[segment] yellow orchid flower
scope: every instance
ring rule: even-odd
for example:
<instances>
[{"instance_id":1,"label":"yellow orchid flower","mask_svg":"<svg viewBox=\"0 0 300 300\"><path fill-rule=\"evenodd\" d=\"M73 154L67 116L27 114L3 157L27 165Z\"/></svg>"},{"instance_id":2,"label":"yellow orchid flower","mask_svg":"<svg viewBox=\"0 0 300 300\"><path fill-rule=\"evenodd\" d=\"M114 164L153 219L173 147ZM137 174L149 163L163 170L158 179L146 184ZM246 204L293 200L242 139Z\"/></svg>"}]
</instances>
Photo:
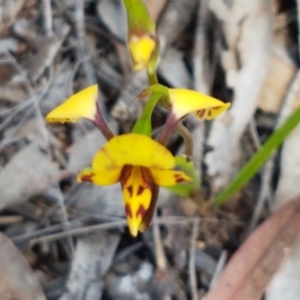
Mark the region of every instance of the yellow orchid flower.
<instances>
[{"instance_id":1,"label":"yellow orchid flower","mask_svg":"<svg viewBox=\"0 0 300 300\"><path fill-rule=\"evenodd\" d=\"M222 113L230 107L230 103L225 103L217 99L212 97L193 90L175 88L168 89L171 103L171 109L173 114L175 115L176 119L180 119L190 113L194 113L197 118L203 120L210 120L216 117Z\"/></svg>"},{"instance_id":2,"label":"yellow orchid flower","mask_svg":"<svg viewBox=\"0 0 300 300\"><path fill-rule=\"evenodd\" d=\"M157 196L157 186L163 186L167 187L175 185L182 182L192 181L184 172L173 170L175 163L175 158L170 151L160 144L147 136L135 133L131 133L113 137L110 141L103 146L94 157L91 168L84 169L78 174L77 178L79 182L86 181L99 185L110 185L119 182L121 183L126 216L130 232L133 236L137 236L138 231L143 231L147 229L152 218Z\"/></svg>"},{"instance_id":3,"label":"yellow orchid flower","mask_svg":"<svg viewBox=\"0 0 300 300\"><path fill-rule=\"evenodd\" d=\"M64 123L69 122L74 123L78 121L78 119L83 118L88 120L95 124L106 138L108 140L113 136L104 119L98 105L98 85L92 85L82 90L68 98L66 101L48 113L46 119L49 123L58 122Z\"/></svg>"},{"instance_id":4,"label":"yellow orchid flower","mask_svg":"<svg viewBox=\"0 0 300 300\"><path fill-rule=\"evenodd\" d=\"M156 46L156 42L155 38L151 37L150 35L146 35L142 36L132 35L129 39L128 46L131 56L133 64L133 70L135 71L139 71L147 67L151 59L153 53Z\"/></svg>"}]
</instances>

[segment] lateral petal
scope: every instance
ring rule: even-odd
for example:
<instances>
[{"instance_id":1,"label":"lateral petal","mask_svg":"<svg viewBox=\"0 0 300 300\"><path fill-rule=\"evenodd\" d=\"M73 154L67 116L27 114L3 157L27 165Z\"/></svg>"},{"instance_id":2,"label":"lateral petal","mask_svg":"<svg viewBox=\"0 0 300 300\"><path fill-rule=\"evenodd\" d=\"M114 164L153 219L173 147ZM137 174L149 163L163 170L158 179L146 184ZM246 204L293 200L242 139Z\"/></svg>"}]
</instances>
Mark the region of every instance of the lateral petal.
<instances>
[{"instance_id":1,"label":"lateral petal","mask_svg":"<svg viewBox=\"0 0 300 300\"><path fill-rule=\"evenodd\" d=\"M104 170L99 171L92 168L85 168L77 174L77 181L80 182L90 182L96 185L110 185L114 184L119 181L122 169L120 168L116 168Z\"/></svg>"},{"instance_id":2,"label":"lateral petal","mask_svg":"<svg viewBox=\"0 0 300 300\"><path fill-rule=\"evenodd\" d=\"M183 172L182 171L170 170L163 170L151 168L150 171L153 180L157 185L162 186L168 187L176 185L180 183L193 181L192 180L192 179Z\"/></svg>"},{"instance_id":3,"label":"lateral petal","mask_svg":"<svg viewBox=\"0 0 300 300\"><path fill-rule=\"evenodd\" d=\"M214 118L226 110L230 107L230 103L225 103L217 99L207 95L198 92L193 90L183 89L169 89L169 92L172 104L172 111L176 118L180 119L190 113L195 113L196 117L200 119L204 119L209 120Z\"/></svg>"},{"instance_id":4,"label":"lateral petal","mask_svg":"<svg viewBox=\"0 0 300 300\"><path fill-rule=\"evenodd\" d=\"M92 85L71 96L63 103L48 113L45 119L49 122L59 122L63 123L68 122L73 122L71 123L77 122L79 118L84 118L88 119L92 121L96 119L97 109L98 85Z\"/></svg>"}]
</instances>

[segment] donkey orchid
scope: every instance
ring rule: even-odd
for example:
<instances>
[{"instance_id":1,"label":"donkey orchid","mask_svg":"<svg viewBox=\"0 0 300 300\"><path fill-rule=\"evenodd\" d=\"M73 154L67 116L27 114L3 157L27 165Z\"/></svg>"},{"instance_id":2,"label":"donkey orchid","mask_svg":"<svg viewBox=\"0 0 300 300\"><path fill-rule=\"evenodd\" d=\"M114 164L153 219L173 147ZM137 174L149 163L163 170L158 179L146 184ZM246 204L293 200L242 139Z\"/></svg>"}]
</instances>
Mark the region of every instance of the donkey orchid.
<instances>
[{"instance_id":1,"label":"donkey orchid","mask_svg":"<svg viewBox=\"0 0 300 300\"><path fill-rule=\"evenodd\" d=\"M131 133L113 137L108 143L104 145L94 157L91 168L84 169L78 174L77 178L79 182L86 181L99 185L111 185L120 182L122 187L123 198L127 220L130 232L133 236L137 236L139 230L143 231L148 228L151 218L145 216L152 215L155 207L151 202L156 200L156 194L154 198L153 196L155 185L167 187L173 186L182 182L192 181L184 172L173 170L175 163L175 158L168 149L145 135Z\"/></svg>"},{"instance_id":2,"label":"donkey orchid","mask_svg":"<svg viewBox=\"0 0 300 300\"><path fill-rule=\"evenodd\" d=\"M170 187L178 184L178 183L191 181L191 178L181 171L173 170L175 163L175 158L167 148L145 135L137 133L125 134L114 137L103 119L97 102L98 94L98 90L97 85L93 85L75 94L69 98L62 104L50 112L45 118L50 122L75 122L81 118L87 119L94 123L106 137L108 141L96 154L92 162L92 166L83 170L78 174L77 179L80 182L85 181L100 185L109 185L121 182L125 210L130 232L133 236L137 236L138 231L142 231L147 229L151 221L155 207L157 196L158 186Z\"/></svg>"}]
</instances>

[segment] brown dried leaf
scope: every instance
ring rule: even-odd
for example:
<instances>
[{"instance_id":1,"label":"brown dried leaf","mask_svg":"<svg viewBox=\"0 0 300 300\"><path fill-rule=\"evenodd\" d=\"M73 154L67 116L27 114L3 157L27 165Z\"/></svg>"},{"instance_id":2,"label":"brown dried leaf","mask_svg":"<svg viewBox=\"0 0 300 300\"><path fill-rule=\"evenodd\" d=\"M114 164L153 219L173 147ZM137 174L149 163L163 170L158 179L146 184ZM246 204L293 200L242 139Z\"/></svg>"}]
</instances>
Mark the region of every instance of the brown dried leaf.
<instances>
[{"instance_id":1,"label":"brown dried leaf","mask_svg":"<svg viewBox=\"0 0 300 300\"><path fill-rule=\"evenodd\" d=\"M12 300L10 299L18 300L44 300L46 299L43 292L41 287L36 277L28 264L22 255L12 242L4 234L0 233L0 290L1 300Z\"/></svg>"},{"instance_id":2,"label":"brown dried leaf","mask_svg":"<svg viewBox=\"0 0 300 300\"><path fill-rule=\"evenodd\" d=\"M258 98L258 107L265 112L270 113L278 113L282 106L282 102L285 96L294 76L296 72L296 66L286 57L272 53L269 58L268 72L261 89Z\"/></svg>"},{"instance_id":3,"label":"brown dried leaf","mask_svg":"<svg viewBox=\"0 0 300 300\"><path fill-rule=\"evenodd\" d=\"M293 246L299 235L300 229L300 195L298 197L285 205L271 216L260 226L253 233L244 243L234 255L221 275L217 283L204 299L207 300L260 300L263 294L272 277L279 267L289 252L289 248Z\"/></svg>"}]
</instances>

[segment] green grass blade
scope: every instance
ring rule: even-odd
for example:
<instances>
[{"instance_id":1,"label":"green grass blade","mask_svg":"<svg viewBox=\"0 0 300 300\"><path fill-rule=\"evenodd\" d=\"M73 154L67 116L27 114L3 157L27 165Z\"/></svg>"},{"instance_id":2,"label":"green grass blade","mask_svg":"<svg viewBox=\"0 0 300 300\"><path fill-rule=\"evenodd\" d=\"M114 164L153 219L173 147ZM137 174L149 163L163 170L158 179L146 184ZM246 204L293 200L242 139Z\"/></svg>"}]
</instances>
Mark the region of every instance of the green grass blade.
<instances>
[{"instance_id":1,"label":"green grass blade","mask_svg":"<svg viewBox=\"0 0 300 300\"><path fill-rule=\"evenodd\" d=\"M262 146L253 156L240 171L236 176L223 191L217 195L214 201L214 205L220 205L225 203L251 179L259 170L262 166L272 154L281 144L284 140L300 122L300 107L295 110L285 122L272 134Z\"/></svg>"}]
</instances>

